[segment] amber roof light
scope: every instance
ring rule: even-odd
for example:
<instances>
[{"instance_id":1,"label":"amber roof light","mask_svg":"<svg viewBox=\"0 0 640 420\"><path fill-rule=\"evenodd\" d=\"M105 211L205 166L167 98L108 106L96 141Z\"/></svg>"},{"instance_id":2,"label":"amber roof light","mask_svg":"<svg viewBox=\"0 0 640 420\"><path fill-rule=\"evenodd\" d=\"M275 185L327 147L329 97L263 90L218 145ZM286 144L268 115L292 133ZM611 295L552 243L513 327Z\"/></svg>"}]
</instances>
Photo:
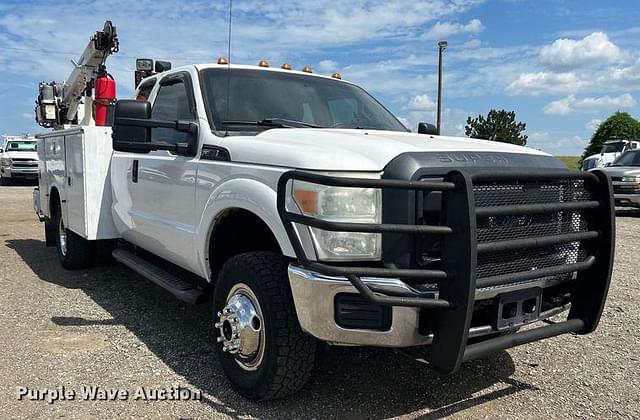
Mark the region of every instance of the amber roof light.
<instances>
[{"instance_id":1,"label":"amber roof light","mask_svg":"<svg viewBox=\"0 0 640 420\"><path fill-rule=\"evenodd\" d=\"M263 67L269 67L269 65L268 61L264 60L260 60L258 64L258 66Z\"/></svg>"},{"instance_id":2,"label":"amber roof light","mask_svg":"<svg viewBox=\"0 0 640 420\"><path fill-rule=\"evenodd\" d=\"M292 70L292 66L290 64L286 63L282 64L281 68L285 70Z\"/></svg>"},{"instance_id":3,"label":"amber roof light","mask_svg":"<svg viewBox=\"0 0 640 420\"><path fill-rule=\"evenodd\" d=\"M336 72L330 77L337 79L342 79L342 75L338 72Z\"/></svg>"},{"instance_id":4,"label":"amber roof light","mask_svg":"<svg viewBox=\"0 0 640 420\"><path fill-rule=\"evenodd\" d=\"M311 73L313 73L313 71L311 67L309 66L305 66L302 70L302 72Z\"/></svg>"},{"instance_id":5,"label":"amber roof light","mask_svg":"<svg viewBox=\"0 0 640 420\"><path fill-rule=\"evenodd\" d=\"M219 57L216 64L223 65L229 64L227 59L224 57Z\"/></svg>"}]
</instances>

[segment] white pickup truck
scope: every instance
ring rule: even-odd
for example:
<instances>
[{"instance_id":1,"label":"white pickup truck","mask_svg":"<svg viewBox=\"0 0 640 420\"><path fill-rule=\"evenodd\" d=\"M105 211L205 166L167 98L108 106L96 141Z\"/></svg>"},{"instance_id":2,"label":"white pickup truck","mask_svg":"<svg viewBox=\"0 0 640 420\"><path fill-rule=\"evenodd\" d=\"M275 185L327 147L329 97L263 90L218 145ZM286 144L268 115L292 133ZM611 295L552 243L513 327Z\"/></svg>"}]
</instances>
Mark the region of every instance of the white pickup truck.
<instances>
[{"instance_id":1,"label":"white pickup truck","mask_svg":"<svg viewBox=\"0 0 640 420\"><path fill-rule=\"evenodd\" d=\"M235 389L249 399L264 400L286 396L302 387L312 372L317 341L338 345L402 347L425 346L425 358L438 372L453 373L464 362L500 350L565 333L587 334L596 328L604 306L611 275L614 245L614 211L610 180L603 172L569 172L562 162L539 151L503 143L433 135L422 125L419 133L409 133L397 119L362 88L340 79L265 65L258 66L211 64L183 66L143 80L135 99L116 102L114 128L81 126L39 135L40 185L35 194L36 210L45 222L47 244L57 246L60 261L67 268L84 268L108 254L185 301L199 303L213 295L212 321L216 331L211 344L219 349L223 368ZM520 326L545 320L568 309L566 319L521 331Z\"/></svg>"},{"instance_id":2,"label":"white pickup truck","mask_svg":"<svg viewBox=\"0 0 640 420\"><path fill-rule=\"evenodd\" d=\"M22 179L36 180L38 176L38 157L36 151L36 139L25 134L24 136L4 136L0 142L0 185L9 185L13 180Z\"/></svg>"}]
</instances>

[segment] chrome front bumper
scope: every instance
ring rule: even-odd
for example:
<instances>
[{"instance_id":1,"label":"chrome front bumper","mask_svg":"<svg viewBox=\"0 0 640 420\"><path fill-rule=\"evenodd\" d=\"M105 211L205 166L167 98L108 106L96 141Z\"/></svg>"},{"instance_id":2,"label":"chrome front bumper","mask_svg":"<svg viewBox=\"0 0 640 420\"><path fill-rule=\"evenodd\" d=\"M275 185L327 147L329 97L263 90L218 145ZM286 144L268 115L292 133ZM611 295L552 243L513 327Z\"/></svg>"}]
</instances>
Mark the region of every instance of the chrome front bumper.
<instances>
[{"instance_id":1,"label":"chrome front bumper","mask_svg":"<svg viewBox=\"0 0 640 420\"><path fill-rule=\"evenodd\" d=\"M419 308L393 306L392 311L392 321L390 329L386 331L363 330L342 328L336 324L334 314L334 306L335 296L339 293L359 293L346 278L327 276L289 264L288 275L296 308L298 319L303 330L316 338L334 345L376 346L383 347L406 347L431 344L433 335L422 335L418 333ZM372 289L394 295L405 295L411 291L405 283L397 279L379 278L362 278L363 282ZM490 325L470 329L469 337L474 337L488 334L494 331Z\"/></svg>"},{"instance_id":2,"label":"chrome front bumper","mask_svg":"<svg viewBox=\"0 0 640 420\"><path fill-rule=\"evenodd\" d=\"M3 167L2 172L3 176L8 178L15 177L22 177L37 178L39 171L37 167L33 168L34 167Z\"/></svg>"},{"instance_id":3,"label":"chrome front bumper","mask_svg":"<svg viewBox=\"0 0 640 420\"><path fill-rule=\"evenodd\" d=\"M420 308L392 306L392 320L390 329L386 331L351 329L345 329L336 324L334 303L336 295L340 293L359 293L346 278L327 276L290 264L288 268L288 275L298 318L303 331L332 345L393 347L398 348L432 344L433 334L423 335L418 332L419 314ZM365 278L361 280L372 290L398 296L410 294L411 290L407 284L398 279L380 278ZM491 298L500 293L533 287L547 287L558 283L542 280L499 288L477 290L476 300ZM499 332L490 325L472 327L469 331L469 338L483 336ZM571 305L565 305L541 312L538 321L552 317L569 309Z\"/></svg>"}]
</instances>

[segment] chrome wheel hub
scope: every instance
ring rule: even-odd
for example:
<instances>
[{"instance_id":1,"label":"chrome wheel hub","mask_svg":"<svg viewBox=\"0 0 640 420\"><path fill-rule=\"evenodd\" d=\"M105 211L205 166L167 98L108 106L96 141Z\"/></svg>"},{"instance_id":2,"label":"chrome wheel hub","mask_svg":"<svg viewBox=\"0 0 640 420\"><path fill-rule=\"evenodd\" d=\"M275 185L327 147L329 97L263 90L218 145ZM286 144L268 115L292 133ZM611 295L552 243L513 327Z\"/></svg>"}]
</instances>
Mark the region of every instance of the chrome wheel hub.
<instances>
[{"instance_id":1,"label":"chrome wheel hub","mask_svg":"<svg viewBox=\"0 0 640 420\"><path fill-rule=\"evenodd\" d=\"M66 229L63 222L62 217L60 217L59 230L59 235L60 251L64 257L65 255L66 257L67 249L67 238Z\"/></svg>"},{"instance_id":2,"label":"chrome wheel hub","mask_svg":"<svg viewBox=\"0 0 640 420\"><path fill-rule=\"evenodd\" d=\"M244 284L237 284L228 295L225 307L217 313L218 321L215 326L219 331L218 341L223 346L222 350L233 355L240 366L247 370L256 370L262 361L264 353L265 337L262 313L256 297L250 288Z\"/></svg>"}]
</instances>

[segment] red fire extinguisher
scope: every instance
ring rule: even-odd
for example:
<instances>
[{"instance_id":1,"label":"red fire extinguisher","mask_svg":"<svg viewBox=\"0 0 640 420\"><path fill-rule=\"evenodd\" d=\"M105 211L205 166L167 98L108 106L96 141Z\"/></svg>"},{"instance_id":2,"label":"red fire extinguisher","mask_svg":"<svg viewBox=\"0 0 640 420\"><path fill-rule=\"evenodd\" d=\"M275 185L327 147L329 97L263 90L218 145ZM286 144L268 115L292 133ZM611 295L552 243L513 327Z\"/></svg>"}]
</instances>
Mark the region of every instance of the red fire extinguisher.
<instances>
[{"instance_id":1,"label":"red fire extinguisher","mask_svg":"<svg viewBox=\"0 0 640 420\"><path fill-rule=\"evenodd\" d=\"M109 111L115 102L116 96L116 82L114 78L103 69L95 82L95 122L96 126L104 126L109 125Z\"/></svg>"}]
</instances>

